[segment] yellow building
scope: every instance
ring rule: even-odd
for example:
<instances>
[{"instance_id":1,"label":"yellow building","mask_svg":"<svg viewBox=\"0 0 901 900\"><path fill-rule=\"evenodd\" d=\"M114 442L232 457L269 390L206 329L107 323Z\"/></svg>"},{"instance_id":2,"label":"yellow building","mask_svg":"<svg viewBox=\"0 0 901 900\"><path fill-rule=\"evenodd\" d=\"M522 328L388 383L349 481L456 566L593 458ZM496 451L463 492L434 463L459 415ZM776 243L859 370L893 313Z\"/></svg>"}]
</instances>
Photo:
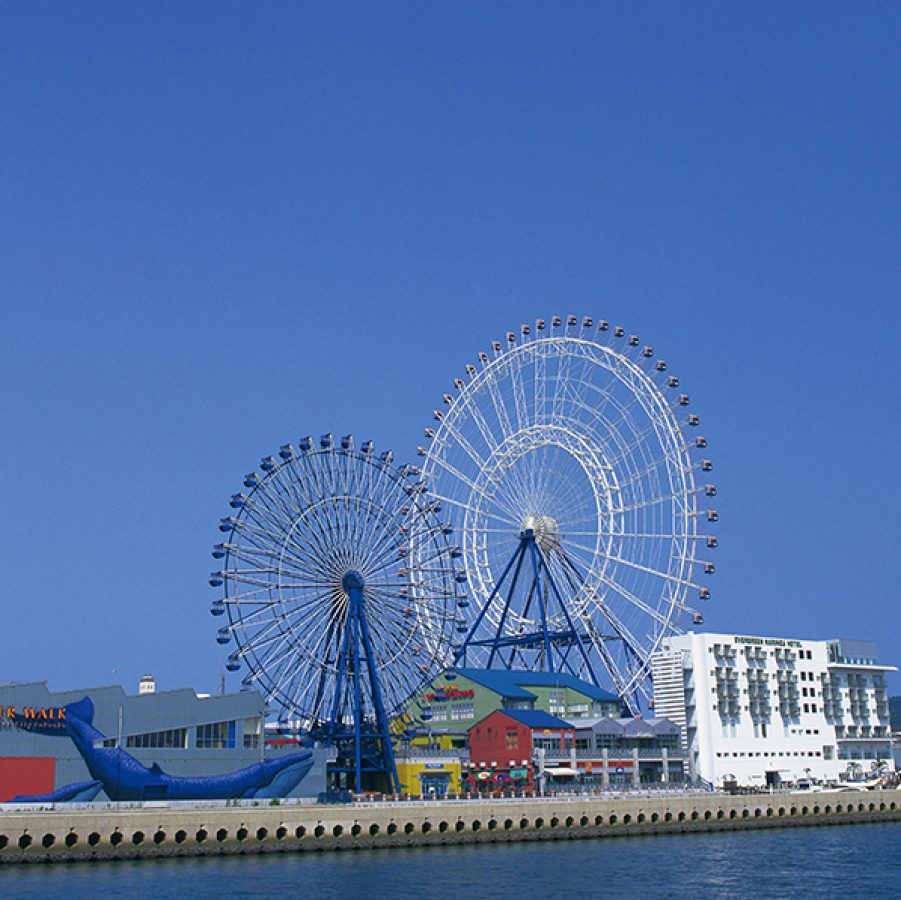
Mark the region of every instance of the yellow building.
<instances>
[{"instance_id":1,"label":"yellow building","mask_svg":"<svg viewBox=\"0 0 901 900\"><path fill-rule=\"evenodd\" d=\"M461 758L453 753L443 753L435 748L427 753L411 747L409 751L402 751L396 757L397 772L404 793L425 798L451 796L459 795L461 791Z\"/></svg>"}]
</instances>

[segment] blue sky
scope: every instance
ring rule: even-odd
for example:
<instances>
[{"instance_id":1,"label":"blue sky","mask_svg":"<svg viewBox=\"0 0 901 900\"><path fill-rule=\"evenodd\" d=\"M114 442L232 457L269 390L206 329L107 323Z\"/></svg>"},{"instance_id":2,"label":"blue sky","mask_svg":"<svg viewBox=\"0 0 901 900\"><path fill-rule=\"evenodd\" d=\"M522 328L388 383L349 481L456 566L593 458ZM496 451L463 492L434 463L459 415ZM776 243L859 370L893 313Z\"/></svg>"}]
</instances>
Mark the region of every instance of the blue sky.
<instances>
[{"instance_id":1,"label":"blue sky","mask_svg":"<svg viewBox=\"0 0 901 900\"><path fill-rule=\"evenodd\" d=\"M706 627L719 631L814 637L875 637L883 659L901 665L898 618L901 407L898 366L901 198L901 7L891 3L630 4L612 3L190 3L7 4L0 14L0 259L2 430L0 434L3 644L0 679L48 679L54 689L120 681L132 689L146 670L163 686L215 690L224 660L209 610L210 549L230 495L262 456L302 434L351 431L410 460L436 401L477 352L512 327L557 313L607 317L655 345L690 392L716 463L720 546Z\"/></svg>"}]
</instances>

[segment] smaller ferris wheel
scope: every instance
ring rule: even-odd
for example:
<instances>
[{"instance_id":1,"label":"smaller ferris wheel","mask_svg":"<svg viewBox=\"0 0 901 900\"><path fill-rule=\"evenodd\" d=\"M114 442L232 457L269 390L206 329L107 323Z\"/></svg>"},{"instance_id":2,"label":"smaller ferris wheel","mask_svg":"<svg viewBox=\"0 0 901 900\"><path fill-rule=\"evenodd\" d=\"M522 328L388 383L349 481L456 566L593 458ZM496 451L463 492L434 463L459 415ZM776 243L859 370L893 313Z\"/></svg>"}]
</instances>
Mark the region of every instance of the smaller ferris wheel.
<instances>
[{"instance_id":1,"label":"smaller ferris wheel","mask_svg":"<svg viewBox=\"0 0 901 900\"><path fill-rule=\"evenodd\" d=\"M716 570L708 555L718 541L702 527L717 520L717 512L705 505L717 490L708 480L712 465L689 396L652 347L607 321L573 315L528 323L490 346L444 396L425 432L429 444L419 449L431 493L443 503L460 536L462 556L475 613L456 656L485 665L566 670L599 684L606 681L637 712L648 697L651 660L665 636L703 621L697 603L711 597L706 578Z\"/></svg>"},{"instance_id":2,"label":"smaller ferris wheel","mask_svg":"<svg viewBox=\"0 0 901 900\"><path fill-rule=\"evenodd\" d=\"M218 633L219 644L236 644L226 666L231 672L245 669L244 686L259 688L282 721L338 747L338 762L330 770L347 772L359 792L367 775L376 772L387 781L389 790L400 790L392 748L391 720L405 709L411 697L449 663L450 645L461 627L459 585L463 578L454 565L460 551L451 542L452 527L440 517L440 504L427 495L417 466L395 467L391 451L376 454L370 441L356 449L352 435L345 436L337 445L329 433L316 444L308 437L262 460L259 470L244 476L245 490L231 497L232 514L219 522L226 539L212 550L222 567L211 574L210 584L223 592L210 611L228 620Z\"/></svg>"}]
</instances>

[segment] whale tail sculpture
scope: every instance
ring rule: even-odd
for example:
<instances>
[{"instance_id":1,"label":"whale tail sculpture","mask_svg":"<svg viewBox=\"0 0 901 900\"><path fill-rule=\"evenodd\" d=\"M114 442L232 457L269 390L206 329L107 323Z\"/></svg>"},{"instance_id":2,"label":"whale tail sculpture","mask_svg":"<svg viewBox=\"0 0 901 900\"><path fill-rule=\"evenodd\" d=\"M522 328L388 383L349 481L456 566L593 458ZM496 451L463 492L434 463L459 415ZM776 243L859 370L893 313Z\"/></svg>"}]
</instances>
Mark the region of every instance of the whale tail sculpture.
<instances>
[{"instance_id":1,"label":"whale tail sculpture","mask_svg":"<svg viewBox=\"0 0 901 900\"><path fill-rule=\"evenodd\" d=\"M87 803L93 801L103 787L100 781L94 780L85 782L75 783L61 787L47 794L35 795L19 795L6 802L15 803L57 803L66 802Z\"/></svg>"},{"instance_id":2,"label":"whale tail sculpture","mask_svg":"<svg viewBox=\"0 0 901 900\"><path fill-rule=\"evenodd\" d=\"M225 775L190 777L168 775L156 762L148 767L119 747L104 747L105 735L93 726L94 706L89 696L61 709L61 716L52 722L29 719L15 724L35 732L70 737L83 759L94 781L99 782L109 798L115 801L229 799L286 796L308 774L313 764L312 751L306 750L291 754L276 760L264 761Z\"/></svg>"}]
</instances>

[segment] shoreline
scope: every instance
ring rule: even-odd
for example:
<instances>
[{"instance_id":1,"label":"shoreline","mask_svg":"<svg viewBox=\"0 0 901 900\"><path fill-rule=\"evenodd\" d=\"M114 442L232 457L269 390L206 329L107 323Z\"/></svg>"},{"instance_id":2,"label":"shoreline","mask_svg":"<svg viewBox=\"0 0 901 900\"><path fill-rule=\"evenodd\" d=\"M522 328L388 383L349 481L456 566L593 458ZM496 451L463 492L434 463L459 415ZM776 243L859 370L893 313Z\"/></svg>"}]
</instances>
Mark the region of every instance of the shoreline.
<instances>
[{"instance_id":1,"label":"shoreline","mask_svg":"<svg viewBox=\"0 0 901 900\"><path fill-rule=\"evenodd\" d=\"M108 809L3 810L0 814L0 865L127 859L148 859L288 852L313 852L517 841L595 839L620 836L901 821L901 790L799 792L755 795L701 794L651 794L628 797L583 796L542 798L395 802L335 805L181 807L155 806Z\"/></svg>"}]
</instances>

